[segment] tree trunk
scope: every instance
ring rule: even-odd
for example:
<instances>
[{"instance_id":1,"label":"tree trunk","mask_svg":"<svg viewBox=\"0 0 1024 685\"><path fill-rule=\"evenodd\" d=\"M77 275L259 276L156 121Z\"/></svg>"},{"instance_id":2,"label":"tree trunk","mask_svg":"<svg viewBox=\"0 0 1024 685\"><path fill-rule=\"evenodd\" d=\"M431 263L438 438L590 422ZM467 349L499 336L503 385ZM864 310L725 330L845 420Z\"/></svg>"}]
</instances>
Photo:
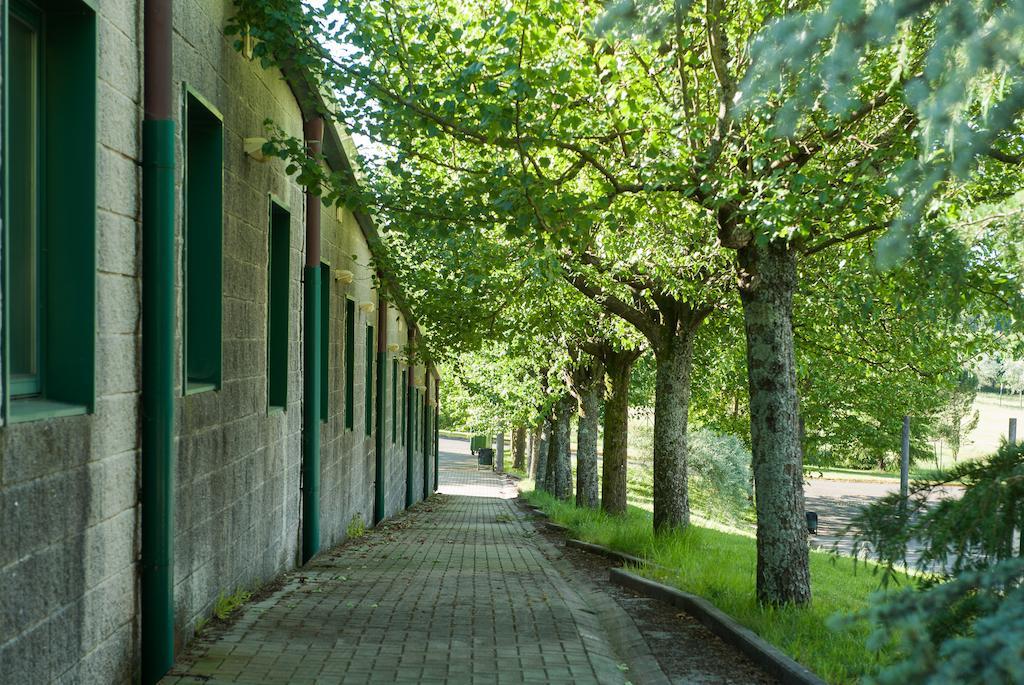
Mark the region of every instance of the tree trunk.
<instances>
[{"instance_id":1,"label":"tree trunk","mask_svg":"<svg viewBox=\"0 0 1024 685\"><path fill-rule=\"evenodd\" d=\"M613 351L603 355L607 377L607 391L605 411L602 465L602 488L601 507L603 511L615 515L625 514L627 510L627 478L628 402L628 391L632 366L637 356L634 352L623 352Z\"/></svg>"},{"instance_id":2,"label":"tree trunk","mask_svg":"<svg viewBox=\"0 0 1024 685\"><path fill-rule=\"evenodd\" d=\"M579 413L577 435L577 464L576 503L577 507L597 508L599 504L598 467L597 450L600 401L600 373L597 378L591 378L589 384L579 388Z\"/></svg>"},{"instance_id":3,"label":"tree trunk","mask_svg":"<svg viewBox=\"0 0 1024 685\"><path fill-rule=\"evenodd\" d=\"M792 299L796 286L796 254L784 245L757 246L753 243L737 250L741 270L739 288L743 307L746 338L752 445L757 521L757 597L760 602L770 604L807 604L811 598L807 534L806 527L792 320Z\"/></svg>"},{"instance_id":4,"label":"tree trunk","mask_svg":"<svg viewBox=\"0 0 1024 685\"><path fill-rule=\"evenodd\" d=\"M676 528L683 528L689 524L690 513L688 496L687 445L686 440L690 394L690 376L695 332L700 322L698 318L693 324L683 323L678 333L666 330L656 350L656 388L655 392L653 505L655 530L661 532Z\"/></svg>"},{"instance_id":5,"label":"tree trunk","mask_svg":"<svg viewBox=\"0 0 1024 685\"><path fill-rule=\"evenodd\" d=\"M538 444L538 455L536 460L535 487L537 490L546 491L548 488L545 480L547 473L548 458L550 450L551 426L550 415L542 422Z\"/></svg>"},{"instance_id":6,"label":"tree trunk","mask_svg":"<svg viewBox=\"0 0 1024 685\"><path fill-rule=\"evenodd\" d=\"M570 421L576 410L576 399L567 392L558 403L556 413L553 434L557 435L557 450L554 465L555 486L554 491L557 498L565 500L571 499L573 494L571 458Z\"/></svg>"},{"instance_id":7,"label":"tree trunk","mask_svg":"<svg viewBox=\"0 0 1024 685\"><path fill-rule=\"evenodd\" d=\"M557 465L561 448L559 441L560 436L558 428L558 403L556 403L548 423L548 444L547 453L544 465L544 489L557 497Z\"/></svg>"},{"instance_id":8,"label":"tree trunk","mask_svg":"<svg viewBox=\"0 0 1024 685\"><path fill-rule=\"evenodd\" d=\"M513 429L512 441L513 457L513 469L521 470L525 470L526 462L526 428L522 426L518 426Z\"/></svg>"},{"instance_id":9,"label":"tree trunk","mask_svg":"<svg viewBox=\"0 0 1024 685\"><path fill-rule=\"evenodd\" d=\"M538 455L540 439L541 426L533 426L529 432L529 448L528 450L529 458L527 470L527 477L536 479L536 467L538 459Z\"/></svg>"}]
</instances>

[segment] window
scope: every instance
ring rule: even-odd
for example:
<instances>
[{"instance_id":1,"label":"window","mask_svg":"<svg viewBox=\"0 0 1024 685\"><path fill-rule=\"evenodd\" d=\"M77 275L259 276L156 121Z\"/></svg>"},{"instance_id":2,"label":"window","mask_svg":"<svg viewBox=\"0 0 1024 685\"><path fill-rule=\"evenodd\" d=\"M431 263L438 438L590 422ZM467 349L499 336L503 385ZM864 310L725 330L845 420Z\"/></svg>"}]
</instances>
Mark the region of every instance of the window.
<instances>
[{"instance_id":1,"label":"window","mask_svg":"<svg viewBox=\"0 0 1024 685\"><path fill-rule=\"evenodd\" d=\"M271 199L269 217L268 301L267 340L268 362L268 403L270 407L287 408L289 330L290 246L290 213L276 202Z\"/></svg>"},{"instance_id":2,"label":"window","mask_svg":"<svg viewBox=\"0 0 1024 685\"><path fill-rule=\"evenodd\" d=\"M330 338L330 302L331 270L329 265L321 262L320 269L321 310L320 333L320 364L321 368L320 391L320 410L321 420L327 422L329 415L329 400L330 392L329 381L330 377L329 370L330 356L329 352Z\"/></svg>"},{"instance_id":3,"label":"window","mask_svg":"<svg viewBox=\"0 0 1024 685\"><path fill-rule=\"evenodd\" d=\"M219 388L221 380L222 270L223 133L221 115L197 95L187 90L185 96L185 162L184 191L185 235L183 260L185 296L184 366L186 393Z\"/></svg>"},{"instance_id":4,"label":"window","mask_svg":"<svg viewBox=\"0 0 1024 685\"><path fill-rule=\"evenodd\" d=\"M405 445L407 440L408 412L408 390L407 375L404 371L401 375L401 419L402 423L401 440L401 444Z\"/></svg>"},{"instance_id":5,"label":"window","mask_svg":"<svg viewBox=\"0 0 1024 685\"><path fill-rule=\"evenodd\" d=\"M354 384L355 362L355 304L353 300L346 298L345 341L345 427L349 430L354 429Z\"/></svg>"},{"instance_id":6,"label":"window","mask_svg":"<svg viewBox=\"0 0 1024 685\"><path fill-rule=\"evenodd\" d=\"M5 59L8 91L6 104L2 106L7 200L4 222L8 229L4 254L7 273L5 343L9 348L8 382L4 384L14 402L8 405L12 421L88 412L93 408L95 315L96 39L95 14L80 2L30 4L16 0L0 11L0 21L7 17L8 30Z\"/></svg>"},{"instance_id":7,"label":"window","mask_svg":"<svg viewBox=\"0 0 1024 685\"><path fill-rule=\"evenodd\" d=\"M410 429L411 443L414 449L416 443L415 436L417 435L418 425L418 405L419 391L415 389L411 391L411 425Z\"/></svg>"},{"instance_id":8,"label":"window","mask_svg":"<svg viewBox=\"0 0 1024 685\"><path fill-rule=\"evenodd\" d=\"M10 175L8 198L11 233L10 246L11 335L11 389L13 397L39 395L42 387L41 350L42 340L41 300L42 284L40 193L41 104L41 51L42 17L16 2L10 15L9 72L10 99L9 106L8 168Z\"/></svg>"},{"instance_id":9,"label":"window","mask_svg":"<svg viewBox=\"0 0 1024 685\"><path fill-rule=\"evenodd\" d=\"M368 324L366 327L365 349L364 412L364 427L366 436L370 436L372 432L373 408L373 379L374 357L374 327Z\"/></svg>"},{"instance_id":10,"label":"window","mask_svg":"<svg viewBox=\"0 0 1024 685\"><path fill-rule=\"evenodd\" d=\"M397 360L393 358L392 365L392 385L391 389L392 403L392 414L391 418L392 428L391 441L393 445L396 441L397 425L397 410L399 399L397 392L398 366Z\"/></svg>"}]
</instances>

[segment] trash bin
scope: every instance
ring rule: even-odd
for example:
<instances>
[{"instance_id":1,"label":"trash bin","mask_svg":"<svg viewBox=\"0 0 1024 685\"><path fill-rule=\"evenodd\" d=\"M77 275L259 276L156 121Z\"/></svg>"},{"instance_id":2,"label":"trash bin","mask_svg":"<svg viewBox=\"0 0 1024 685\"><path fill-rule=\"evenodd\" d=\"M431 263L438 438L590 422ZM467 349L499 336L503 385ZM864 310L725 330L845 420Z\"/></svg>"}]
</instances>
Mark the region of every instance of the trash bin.
<instances>
[{"instance_id":1,"label":"trash bin","mask_svg":"<svg viewBox=\"0 0 1024 685\"><path fill-rule=\"evenodd\" d=\"M479 448L478 455L478 466L485 466L489 467L493 466L494 460L494 449L489 447Z\"/></svg>"},{"instance_id":2,"label":"trash bin","mask_svg":"<svg viewBox=\"0 0 1024 685\"><path fill-rule=\"evenodd\" d=\"M471 436L470 444L471 453L475 454L482 448L484 448L491 444L490 436L478 434Z\"/></svg>"},{"instance_id":3,"label":"trash bin","mask_svg":"<svg viewBox=\"0 0 1024 685\"><path fill-rule=\"evenodd\" d=\"M806 521L808 532L811 534L817 534L818 528L818 513L811 511L806 511Z\"/></svg>"}]
</instances>

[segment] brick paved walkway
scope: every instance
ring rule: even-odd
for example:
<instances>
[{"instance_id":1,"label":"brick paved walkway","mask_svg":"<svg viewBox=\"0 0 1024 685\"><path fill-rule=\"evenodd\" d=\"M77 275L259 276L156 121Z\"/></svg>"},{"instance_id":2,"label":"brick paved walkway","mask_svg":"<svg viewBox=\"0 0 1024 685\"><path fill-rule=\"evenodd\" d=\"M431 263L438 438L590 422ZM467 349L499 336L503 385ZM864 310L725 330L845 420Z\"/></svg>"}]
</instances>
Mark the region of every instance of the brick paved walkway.
<instances>
[{"instance_id":1,"label":"brick paved walkway","mask_svg":"<svg viewBox=\"0 0 1024 685\"><path fill-rule=\"evenodd\" d=\"M612 599L577 576L513 503L515 488L503 477L476 468L468 455L442 451L441 494L354 542L316 558L312 564L288 575L282 589L244 609L242 616L227 631L198 641L161 683L467 683L668 683L633 623ZM442 449L465 449L465 442L443 441Z\"/></svg>"}]
</instances>

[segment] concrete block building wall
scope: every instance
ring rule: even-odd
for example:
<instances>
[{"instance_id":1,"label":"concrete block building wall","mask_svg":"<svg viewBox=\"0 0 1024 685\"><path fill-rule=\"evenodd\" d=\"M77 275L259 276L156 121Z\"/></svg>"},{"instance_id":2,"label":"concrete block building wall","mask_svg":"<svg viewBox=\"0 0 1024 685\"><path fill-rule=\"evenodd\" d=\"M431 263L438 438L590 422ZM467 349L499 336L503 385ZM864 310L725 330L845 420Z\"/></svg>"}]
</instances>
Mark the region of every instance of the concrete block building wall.
<instances>
[{"instance_id":1,"label":"concrete block building wall","mask_svg":"<svg viewBox=\"0 0 1024 685\"><path fill-rule=\"evenodd\" d=\"M403 432L406 407L403 392L403 379L407 378L407 367L404 361L408 339L409 327L402 314L396 307L390 306L388 311L387 336L388 346L386 367L387 371L387 403L388 411L386 417L387 431L385 437L386 453L384 462L385 496L385 516L391 516L405 509L406 458L405 438Z\"/></svg>"},{"instance_id":2,"label":"concrete block building wall","mask_svg":"<svg viewBox=\"0 0 1024 685\"><path fill-rule=\"evenodd\" d=\"M327 420L321 424L321 544L326 547L344 540L349 525L356 517L368 526L373 520L375 464L375 425L373 421L373 403L366 407L367 343L375 353L376 340L367 340L367 325L372 326L376 337L378 295L374 285L374 272L370 265L372 255L354 215L348 210L330 207L322 212L321 259L331 269L328 374L329 387ZM346 374L346 331L349 309L354 316L353 372L351 382L353 405L351 428L346 425L346 386L350 382ZM370 360L370 373L376 374L376 356ZM371 431L366 431L367 412L371 419Z\"/></svg>"},{"instance_id":3,"label":"concrete block building wall","mask_svg":"<svg viewBox=\"0 0 1024 685\"><path fill-rule=\"evenodd\" d=\"M132 681L137 665L137 489L139 385L140 263L137 222L140 210L139 133L141 117L141 24L137 3L106 0L94 3L96 40L97 163L96 206L96 255L95 406L92 414L10 423L0 429L0 683L27 683L52 681L122 683Z\"/></svg>"},{"instance_id":4,"label":"concrete block building wall","mask_svg":"<svg viewBox=\"0 0 1024 685\"><path fill-rule=\"evenodd\" d=\"M174 602L176 649L183 647L220 595L253 588L300 564L302 509L303 320L304 194L278 160L258 161L244 154L243 139L265 135L264 120L269 118L291 135L302 136L303 107L290 80L238 54L222 32L232 6L230 0L176 0L174 4L173 72L177 117L177 398L175 403ZM95 409L89 414L0 425L0 682L131 682L137 678L140 648L139 533L140 392L141 336L140 224L141 194L142 2L88 0L95 11L97 31L96 300ZM324 209L321 252L331 269L353 271L351 284L330 277L329 417L321 425L321 546L327 547L343 540L353 516L372 522L375 480L384 482L387 517L405 509L406 444L401 432L407 405L391 393L392 358L404 357L410 323L401 310L389 305L388 340L399 352L388 352L387 375L374 390L385 393L385 469L376 474L374 435L365 433L366 325L377 327L378 296L369 266L373 258L362 227L351 213ZM219 388L189 393L183 380L184 293L184 101L189 91L223 117L222 301L221 374ZM267 325L270 198L289 212L287 404L281 409L269 407ZM345 427L343 346L347 297L355 302L354 426ZM422 498L422 446L414 439L414 499ZM390 441L392 404L397 401L397 441ZM399 394L406 367L399 363Z\"/></svg>"},{"instance_id":5,"label":"concrete block building wall","mask_svg":"<svg viewBox=\"0 0 1024 685\"><path fill-rule=\"evenodd\" d=\"M177 415L177 460L175 510L175 614L180 640L192 634L196 621L208 616L219 595L250 587L296 564L299 541L302 390L302 268L304 249L304 197L302 189L285 174L283 160L256 161L244 153L244 138L264 135L264 120L271 119L289 135L302 136L302 113L288 85L279 72L266 70L240 55L222 33L231 3L184 0L175 3L173 76L179 100L178 113L184 112L186 92L206 102L223 117L222 315L220 388L193 393L181 391ZM283 409L269 407L267 387L267 325L270 204L273 197L289 215L289 324L287 403ZM186 310L182 281L186 262L184 234L184 163L177 164L178 298L179 313ZM183 383L183 317L179 317L177 378ZM178 125L177 160L185 160L186 123Z\"/></svg>"}]
</instances>

